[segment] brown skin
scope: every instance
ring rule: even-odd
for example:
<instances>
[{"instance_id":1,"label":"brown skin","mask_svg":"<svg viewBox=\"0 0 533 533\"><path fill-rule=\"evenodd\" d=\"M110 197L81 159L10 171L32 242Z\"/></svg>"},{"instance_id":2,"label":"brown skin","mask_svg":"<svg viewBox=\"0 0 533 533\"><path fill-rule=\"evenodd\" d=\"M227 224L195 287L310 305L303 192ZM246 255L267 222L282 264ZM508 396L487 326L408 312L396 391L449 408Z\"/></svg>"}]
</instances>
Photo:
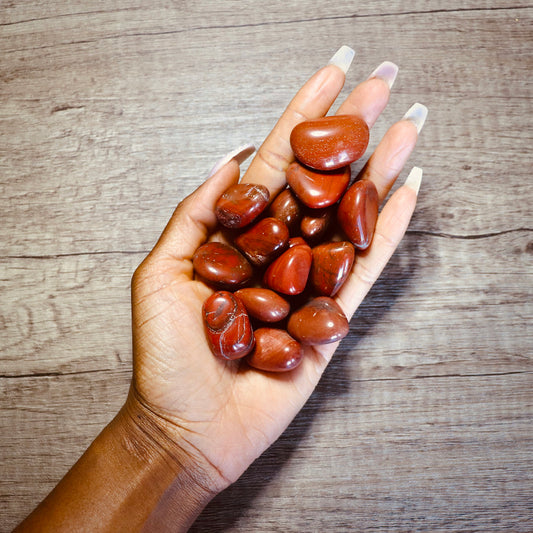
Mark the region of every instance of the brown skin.
<instances>
[{"instance_id":1,"label":"brown skin","mask_svg":"<svg viewBox=\"0 0 533 533\"><path fill-rule=\"evenodd\" d=\"M193 278L192 259L195 250L216 230L215 203L225 189L239 180L239 164L234 158L179 205L154 249L139 267L132 278L133 376L130 392L123 408L55 488L15 531L186 531L211 498L239 478L249 465L279 437L312 393L335 350L336 344L305 348L304 360L295 370L284 374L271 374L251 369L244 364L222 361L212 356L205 337L201 312L202 303L213 291ZM344 73L332 64L318 71L299 91L259 151L242 180L266 185L273 196L285 185L285 170L293 159L288 140L292 128L306 116L311 118L325 115L344 84ZM389 200L379 216L373 244L359 258L350 277L335 299L347 316L351 317L401 240L415 206L416 194L409 187L401 187ZM381 202L389 190L416 142L416 128L409 121L401 121L391 128L363 171L370 180L375 175ZM339 114L356 113L372 126L389 99L389 88L382 79L370 79L356 87L340 107Z\"/></svg>"}]
</instances>

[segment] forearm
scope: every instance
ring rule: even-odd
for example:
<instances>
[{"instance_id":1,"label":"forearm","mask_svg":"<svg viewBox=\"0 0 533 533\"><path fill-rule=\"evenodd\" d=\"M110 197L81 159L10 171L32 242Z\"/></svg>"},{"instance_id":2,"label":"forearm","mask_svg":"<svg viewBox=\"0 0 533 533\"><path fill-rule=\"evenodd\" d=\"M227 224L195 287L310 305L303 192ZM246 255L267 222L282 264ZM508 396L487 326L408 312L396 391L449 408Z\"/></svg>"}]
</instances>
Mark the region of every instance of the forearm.
<instances>
[{"instance_id":1,"label":"forearm","mask_svg":"<svg viewBox=\"0 0 533 533\"><path fill-rule=\"evenodd\" d=\"M185 532L214 494L198 476L198 472L190 458L176 447L166 446L160 430L140 407L129 401L108 426L104 429L78 461L48 496L15 531L20 532L37 531L41 532L109 531L163 531L168 530ZM171 529L168 520L172 520Z\"/></svg>"}]
</instances>

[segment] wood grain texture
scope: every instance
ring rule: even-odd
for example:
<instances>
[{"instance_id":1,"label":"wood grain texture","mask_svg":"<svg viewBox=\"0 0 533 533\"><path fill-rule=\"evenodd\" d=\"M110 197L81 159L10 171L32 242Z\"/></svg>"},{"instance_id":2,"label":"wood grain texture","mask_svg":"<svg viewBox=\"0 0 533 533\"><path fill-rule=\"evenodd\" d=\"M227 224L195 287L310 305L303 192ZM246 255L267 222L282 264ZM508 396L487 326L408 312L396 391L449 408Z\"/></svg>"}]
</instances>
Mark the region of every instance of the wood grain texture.
<instances>
[{"instance_id":1,"label":"wood grain texture","mask_svg":"<svg viewBox=\"0 0 533 533\"><path fill-rule=\"evenodd\" d=\"M417 100L431 111L417 147L406 166L423 166L425 175L416 212L405 240L351 323L351 330L312 398L282 437L231 487L212 502L194 525L193 531L533 531L532 253L531 132L532 7L529 2L434 0L335 2L208 2L119 0L112 5L101 1L5 2L0 7L0 370L0 530L9 531L50 490L121 405L127 390L131 369L129 283L133 271L152 246L178 201L200 184L217 158L244 142L261 143L298 87L344 43L358 53L340 98L386 58L401 66L391 101L373 129L370 146Z\"/></svg>"}]
</instances>

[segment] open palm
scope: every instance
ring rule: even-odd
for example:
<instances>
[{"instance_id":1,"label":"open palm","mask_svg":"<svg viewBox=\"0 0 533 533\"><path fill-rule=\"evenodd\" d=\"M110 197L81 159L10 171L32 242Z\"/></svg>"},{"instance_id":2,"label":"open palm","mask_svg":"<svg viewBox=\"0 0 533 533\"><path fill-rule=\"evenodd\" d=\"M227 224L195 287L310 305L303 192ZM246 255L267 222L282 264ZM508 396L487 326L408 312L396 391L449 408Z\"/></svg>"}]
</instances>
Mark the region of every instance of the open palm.
<instances>
[{"instance_id":1,"label":"open palm","mask_svg":"<svg viewBox=\"0 0 533 533\"><path fill-rule=\"evenodd\" d=\"M306 348L303 362L296 370L281 374L270 374L252 369L238 361L221 361L213 356L206 341L201 309L212 290L193 277L192 254L217 230L214 203L226 188L239 180L239 164L252 150L245 148L224 164L195 192L180 203L156 246L137 270L132 280L134 375L130 400L137 402L154 417L169 439L179 444L221 489L237 479L254 459L276 440L310 396L334 352L337 344ZM288 140L292 128L303 120L325 116L344 85L345 73L338 65L330 64L317 72L299 91L255 156L241 181L267 185L273 198L285 185L285 170L294 158ZM349 319L380 273L403 236L416 202L416 193L411 186L402 186L392 195L380 213L373 242L368 250L358 256L351 276L335 298ZM373 180L383 201L416 143L418 126L411 120L400 120L389 129L361 172L362 176ZM372 77L356 87L338 109L337 114L356 114L372 126L388 102L390 87L381 77Z\"/></svg>"}]
</instances>

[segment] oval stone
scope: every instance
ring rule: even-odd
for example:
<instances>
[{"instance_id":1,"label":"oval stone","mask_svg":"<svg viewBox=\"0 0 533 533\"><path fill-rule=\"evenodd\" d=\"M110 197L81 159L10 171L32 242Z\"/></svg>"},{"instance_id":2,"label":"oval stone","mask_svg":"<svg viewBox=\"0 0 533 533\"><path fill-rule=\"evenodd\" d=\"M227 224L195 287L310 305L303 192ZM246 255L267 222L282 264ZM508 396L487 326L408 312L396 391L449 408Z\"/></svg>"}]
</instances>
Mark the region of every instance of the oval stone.
<instances>
[{"instance_id":1,"label":"oval stone","mask_svg":"<svg viewBox=\"0 0 533 533\"><path fill-rule=\"evenodd\" d=\"M268 328L260 328L255 331L255 339L256 343L253 351L246 359L247 363L254 368L265 371L274 372L283 372L291 370L295 368L302 362L303 352L302 346L285 331L280 329Z\"/></svg>"},{"instance_id":2,"label":"oval stone","mask_svg":"<svg viewBox=\"0 0 533 533\"><path fill-rule=\"evenodd\" d=\"M283 251L288 246L289 236L289 231L286 225L281 221L273 217L268 217L261 220L248 230L237 237L234 241L235 244L253 265L260 267L269 263Z\"/></svg>"},{"instance_id":3,"label":"oval stone","mask_svg":"<svg viewBox=\"0 0 533 533\"><path fill-rule=\"evenodd\" d=\"M324 296L320 296L310 301L290 316L287 328L288 333L299 342L305 345L317 345L326 344L338 341L344 338L349 333L349 324L347 319L343 312L336 302L331 298Z\"/></svg>"},{"instance_id":4,"label":"oval stone","mask_svg":"<svg viewBox=\"0 0 533 533\"><path fill-rule=\"evenodd\" d=\"M312 285L319 294L326 296L331 296L335 295L344 283L351 271L355 257L355 253L354 246L349 242L343 241L341 242L335 242L325 243L317 246L312 249L313 257L312 267L310 277Z\"/></svg>"},{"instance_id":5,"label":"oval stone","mask_svg":"<svg viewBox=\"0 0 533 533\"><path fill-rule=\"evenodd\" d=\"M338 201L348 186L350 178L350 166L345 166L335 171L325 172L319 172L304 166L294 161L288 168L286 172L286 176L287 182L300 201L310 208L316 209L330 206Z\"/></svg>"},{"instance_id":6,"label":"oval stone","mask_svg":"<svg viewBox=\"0 0 533 533\"><path fill-rule=\"evenodd\" d=\"M298 228L301 217L301 208L299 203L295 196L290 189L287 188L280 192L272 202L269 209L269 215L285 223L291 233L292 233Z\"/></svg>"},{"instance_id":7,"label":"oval stone","mask_svg":"<svg viewBox=\"0 0 533 533\"><path fill-rule=\"evenodd\" d=\"M264 284L275 291L290 295L300 294L305 289L312 262L312 255L311 248L306 244L301 244L289 248L268 267L263 278Z\"/></svg>"},{"instance_id":8,"label":"oval stone","mask_svg":"<svg viewBox=\"0 0 533 533\"><path fill-rule=\"evenodd\" d=\"M263 322L277 322L287 317L290 310L290 304L278 294L270 289L260 288L243 288L234 293L243 303L249 315Z\"/></svg>"},{"instance_id":9,"label":"oval stone","mask_svg":"<svg viewBox=\"0 0 533 533\"><path fill-rule=\"evenodd\" d=\"M269 191L265 186L257 184L240 183L229 187L222 195L217 202L215 206L215 213L218 220L222 225L228 228L241 228L251 223L267 206L270 199L270 195Z\"/></svg>"},{"instance_id":10,"label":"oval stone","mask_svg":"<svg viewBox=\"0 0 533 533\"><path fill-rule=\"evenodd\" d=\"M236 249L231 246L218 242L210 242L204 244L197 249L193 256L193 267L195 272L202 280L206 282L222 288L238 288L247 282L252 277L253 271L252 267L243 255Z\"/></svg>"},{"instance_id":11,"label":"oval stone","mask_svg":"<svg viewBox=\"0 0 533 533\"><path fill-rule=\"evenodd\" d=\"M242 302L231 293L226 291L219 291L212 294L203 304L203 316L207 337L211 350L216 357L227 360L239 359L250 353L254 346L254 336L249 317Z\"/></svg>"},{"instance_id":12,"label":"oval stone","mask_svg":"<svg viewBox=\"0 0 533 533\"><path fill-rule=\"evenodd\" d=\"M358 250L365 250L370 245L374 233L378 215L379 202L377 190L373 182L367 179L363 179L354 183L348 190L343 197L339 205L337 212L337 218L340 225L348 238Z\"/></svg>"},{"instance_id":13,"label":"oval stone","mask_svg":"<svg viewBox=\"0 0 533 533\"><path fill-rule=\"evenodd\" d=\"M334 217L334 206L317 210L307 210L300 223L300 230L303 237L312 243L322 240L329 228Z\"/></svg>"},{"instance_id":14,"label":"oval stone","mask_svg":"<svg viewBox=\"0 0 533 533\"><path fill-rule=\"evenodd\" d=\"M366 150L369 140L369 129L364 120L354 115L340 115L324 117L303 122L293 128L290 137L290 143L295 156L301 163L318 170L333 170L348 165L361 157Z\"/></svg>"}]
</instances>

